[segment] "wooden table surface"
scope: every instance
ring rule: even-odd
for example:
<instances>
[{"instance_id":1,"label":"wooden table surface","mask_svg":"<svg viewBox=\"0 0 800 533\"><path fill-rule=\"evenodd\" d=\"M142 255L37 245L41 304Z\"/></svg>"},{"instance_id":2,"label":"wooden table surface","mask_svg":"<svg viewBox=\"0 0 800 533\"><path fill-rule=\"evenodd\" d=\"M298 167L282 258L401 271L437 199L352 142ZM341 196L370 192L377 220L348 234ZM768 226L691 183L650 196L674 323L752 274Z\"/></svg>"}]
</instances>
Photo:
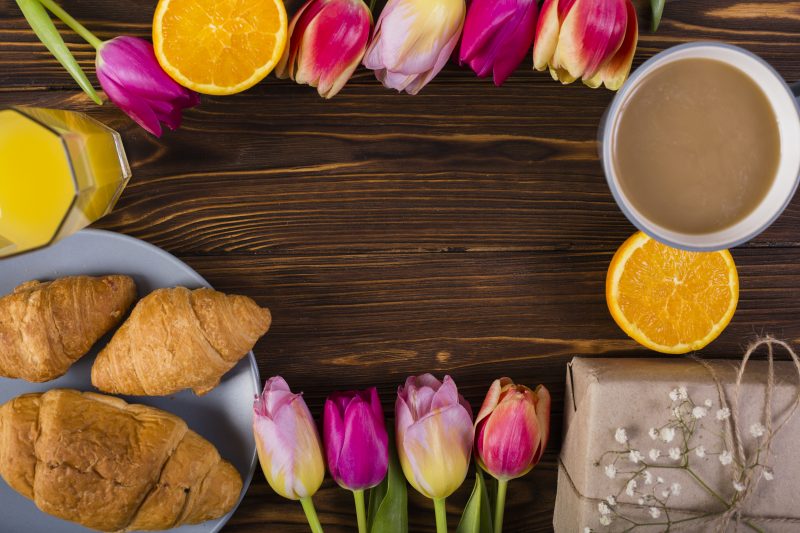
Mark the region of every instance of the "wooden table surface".
<instances>
[{"instance_id":1,"label":"wooden table surface","mask_svg":"<svg viewBox=\"0 0 800 533\"><path fill-rule=\"evenodd\" d=\"M241 95L204 98L201 106L186 113L183 127L159 140L147 134L111 105L94 107L31 34L12 0L0 0L0 106L27 104L83 110L122 132L134 175L116 210L96 226L142 238L180 257L220 290L248 294L273 311L273 329L255 348L262 378L279 373L304 394L317 417L328 392L377 384L388 414L392 411L396 389L408 374L427 372L451 375L476 410L493 378L506 375L529 385L543 383L553 392L553 436L543 460L531 474L511 485L506 532L551 531L566 363L575 355L653 355L626 338L608 314L604 297L605 272L614 251L634 230L612 200L596 156L596 128L613 93L577 85L561 86L544 73L532 72L529 58L501 89L452 64L417 96L400 95L385 89L363 68L338 96L325 102L310 88L272 78ZM741 302L731 325L703 354L735 358L745 343L763 331L791 339L800 338L800 200L796 200L767 232L733 252L741 276ZM684 0L668 3L659 33L642 32L634 66L661 50L686 41L713 39L738 44L763 56L788 80L800 80L800 1L740 2L732 0ZM276 497L260 472L225 532L307 532L299 505ZM104 38L125 34L148 37L155 0L62 0L64 7ZM327 480L315 500L327 532L354 531L351 496ZM410 531L433 531L432 505L410 488ZM472 478L448 503L450 526L455 528ZM90 47L69 36L68 42L83 66L90 71L94 56Z\"/></svg>"}]
</instances>

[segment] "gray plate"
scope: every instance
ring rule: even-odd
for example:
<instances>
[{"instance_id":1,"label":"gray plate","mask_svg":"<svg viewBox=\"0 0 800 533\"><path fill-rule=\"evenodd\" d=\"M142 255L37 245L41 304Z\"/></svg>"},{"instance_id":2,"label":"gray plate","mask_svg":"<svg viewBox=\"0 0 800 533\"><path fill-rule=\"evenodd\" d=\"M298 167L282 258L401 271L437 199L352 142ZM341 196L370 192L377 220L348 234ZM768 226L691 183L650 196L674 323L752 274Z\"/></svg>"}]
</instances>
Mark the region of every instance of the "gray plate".
<instances>
[{"instance_id":1,"label":"gray plate","mask_svg":"<svg viewBox=\"0 0 800 533\"><path fill-rule=\"evenodd\" d=\"M50 280L64 276L82 274L88 275L125 274L133 276L141 298L156 288L179 286L193 288L210 285L188 266L168 253L137 239L101 230L84 230L48 248L0 261L0 296L9 293L20 283L30 280ZM249 486L257 461L255 445L251 429L252 403L260 384L255 358L252 352L226 375L219 386L203 397L197 397L189 390L167 397L122 397L127 401L154 406L178 415L194 430L215 445L222 456L238 469L244 481L242 496ZM9 532L84 533L91 530L40 512L31 501L16 492L0 479L0 531ZM73 365L66 375L51 382L35 384L19 380L0 378L0 404L23 393L44 391L54 388L71 388L92 392L90 372L97 350L106 344L108 337L100 340L90 353ZM233 512L217 520L193 526L184 526L170 531L184 533L206 533L219 531Z\"/></svg>"}]
</instances>

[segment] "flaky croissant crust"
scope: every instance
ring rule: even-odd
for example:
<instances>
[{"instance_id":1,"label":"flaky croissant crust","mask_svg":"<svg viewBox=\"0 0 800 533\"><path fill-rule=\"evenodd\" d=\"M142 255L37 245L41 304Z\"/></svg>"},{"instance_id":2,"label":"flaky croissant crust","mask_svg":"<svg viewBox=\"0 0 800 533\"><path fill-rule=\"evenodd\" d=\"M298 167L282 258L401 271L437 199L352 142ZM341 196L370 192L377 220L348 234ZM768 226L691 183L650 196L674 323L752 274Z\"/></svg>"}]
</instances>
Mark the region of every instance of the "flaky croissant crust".
<instances>
[{"instance_id":1,"label":"flaky croissant crust","mask_svg":"<svg viewBox=\"0 0 800 533\"><path fill-rule=\"evenodd\" d=\"M225 515L235 505L242 488L242 480L235 468L221 458L213 445L189 429L180 418L155 408L127 403L120 399L98 394L56 389L45 393L20 396L0 406L0 474L12 488L32 500L44 512L102 531L157 530L198 523Z\"/></svg>"}]
</instances>

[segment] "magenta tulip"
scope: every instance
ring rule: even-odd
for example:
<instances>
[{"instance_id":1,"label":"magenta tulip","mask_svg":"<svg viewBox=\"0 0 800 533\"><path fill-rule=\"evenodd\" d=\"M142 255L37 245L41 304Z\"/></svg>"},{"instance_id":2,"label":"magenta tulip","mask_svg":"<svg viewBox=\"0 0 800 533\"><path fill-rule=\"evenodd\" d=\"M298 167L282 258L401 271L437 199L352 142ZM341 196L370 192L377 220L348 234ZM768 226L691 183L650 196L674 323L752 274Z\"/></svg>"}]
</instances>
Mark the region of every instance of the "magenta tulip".
<instances>
[{"instance_id":1,"label":"magenta tulip","mask_svg":"<svg viewBox=\"0 0 800 533\"><path fill-rule=\"evenodd\" d=\"M370 10L362 0L308 0L293 17L289 26L289 40L276 70L277 77L290 78L301 84L307 84L316 88L321 97L330 98L339 92L349 79L363 57L368 43L372 27L372 16Z\"/></svg>"},{"instance_id":2,"label":"magenta tulip","mask_svg":"<svg viewBox=\"0 0 800 533\"><path fill-rule=\"evenodd\" d=\"M385 478L388 468L388 438L382 409L376 388L372 387L364 391L337 392L331 395L325 403L323 423L323 433L328 466L333 478L340 486L353 491L371 488L379 484Z\"/></svg>"},{"instance_id":3,"label":"magenta tulip","mask_svg":"<svg viewBox=\"0 0 800 533\"><path fill-rule=\"evenodd\" d=\"M388 438L382 408L376 389L372 387L364 391L335 392L326 400L323 421L323 433L328 466L334 480L342 487L354 492L359 533L367 533L367 520L364 494L364 490L378 485L386 476L388 469Z\"/></svg>"},{"instance_id":4,"label":"magenta tulip","mask_svg":"<svg viewBox=\"0 0 800 533\"><path fill-rule=\"evenodd\" d=\"M480 77L485 77L492 73L495 85L500 86L524 59L530 49L534 39L537 11L537 0L472 0L467 12L462 37L459 60L463 64L467 64Z\"/></svg>"},{"instance_id":5,"label":"magenta tulip","mask_svg":"<svg viewBox=\"0 0 800 533\"><path fill-rule=\"evenodd\" d=\"M139 38L122 36L104 42L99 46L96 61L96 71L99 82L110 100L146 130L156 136L160 136L162 132L161 122L173 130L180 126L182 110L200 104L200 99L198 94L179 85L163 71L156 58L151 43Z\"/></svg>"}]
</instances>

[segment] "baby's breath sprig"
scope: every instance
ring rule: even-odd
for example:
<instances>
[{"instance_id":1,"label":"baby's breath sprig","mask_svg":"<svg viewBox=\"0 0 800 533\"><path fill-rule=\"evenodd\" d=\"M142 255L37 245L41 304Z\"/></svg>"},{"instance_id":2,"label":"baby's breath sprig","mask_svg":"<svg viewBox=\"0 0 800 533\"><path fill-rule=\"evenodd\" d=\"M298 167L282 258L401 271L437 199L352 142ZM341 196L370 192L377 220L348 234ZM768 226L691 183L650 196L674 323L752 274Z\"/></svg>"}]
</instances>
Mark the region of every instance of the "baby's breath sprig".
<instances>
[{"instance_id":1,"label":"baby's breath sprig","mask_svg":"<svg viewBox=\"0 0 800 533\"><path fill-rule=\"evenodd\" d=\"M747 429L758 445L753 464L743 464L733 452L733 444L725 425L730 423L731 410L725 405L717 405L709 398L698 404L691 398L685 386L678 386L669 392L669 417L665 423L648 429L649 442L645 448L634 447L628 430L622 426L614 430L614 439L620 447L603 453L594 465L602 468L605 476L620 483L617 490L598 503L598 523L609 531L613 528L626 533L641 527L663 526L667 531L685 522L701 520L707 521L730 512L756 475L768 481L774 479L774 472L760 460L767 450L761 448L767 430L762 423L754 423ZM681 496L683 488L679 482L663 478L670 469L683 471L698 486L718 502L717 508L685 518L674 518L671 514L670 502ZM715 457L721 466L730 470L731 487L714 488L704 480L693 466L699 461L707 461ZM701 435L718 439L719 448L711 450L699 442ZM742 523L755 531L761 531L758 527L744 519ZM623 507L629 509L632 502L637 515L624 511ZM705 422L711 422L715 427L708 428ZM584 531L592 532L588 526ZM625 499L625 506L619 505Z\"/></svg>"}]
</instances>

